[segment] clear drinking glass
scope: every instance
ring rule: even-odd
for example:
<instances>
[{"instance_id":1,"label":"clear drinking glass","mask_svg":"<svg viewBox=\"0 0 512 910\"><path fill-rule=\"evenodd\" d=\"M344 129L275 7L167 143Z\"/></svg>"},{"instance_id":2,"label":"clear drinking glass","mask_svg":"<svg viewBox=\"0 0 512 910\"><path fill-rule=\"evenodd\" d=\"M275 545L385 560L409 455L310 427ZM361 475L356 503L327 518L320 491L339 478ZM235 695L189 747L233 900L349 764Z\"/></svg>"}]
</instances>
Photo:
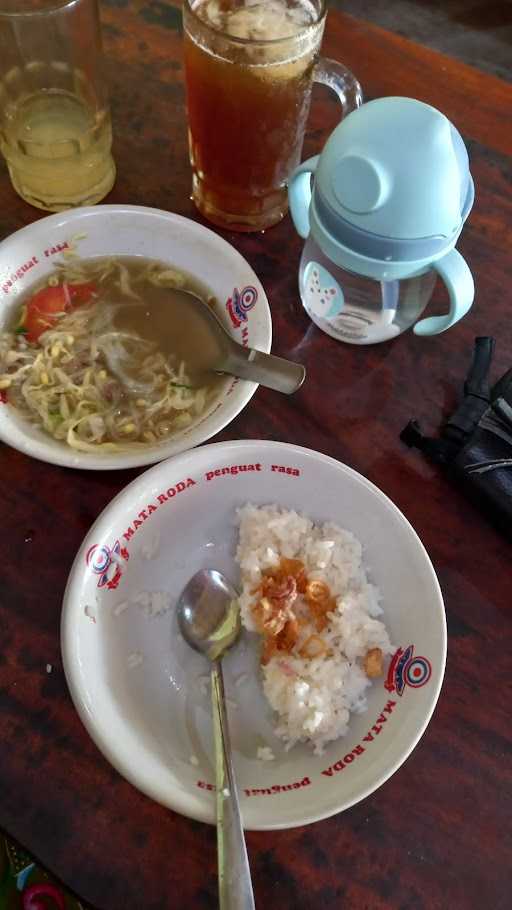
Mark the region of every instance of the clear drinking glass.
<instances>
[{"instance_id":1,"label":"clear drinking glass","mask_svg":"<svg viewBox=\"0 0 512 910\"><path fill-rule=\"evenodd\" d=\"M0 148L6 160L13 187L22 198L38 208L55 211L99 202L112 188L115 178L115 165L111 154L112 130L104 78L100 27L97 0L0 0Z\"/></svg>"},{"instance_id":2,"label":"clear drinking glass","mask_svg":"<svg viewBox=\"0 0 512 910\"><path fill-rule=\"evenodd\" d=\"M232 230L252 231L265 229L281 220L288 208L286 183L289 175L299 163L309 108L312 83L316 81L328 85L337 93L345 114L361 104L361 89L355 77L336 61L318 59L326 17L325 0L184 0L183 12L185 36L184 49L188 106L190 158L193 172L193 198L199 210L213 223Z\"/></svg>"}]
</instances>

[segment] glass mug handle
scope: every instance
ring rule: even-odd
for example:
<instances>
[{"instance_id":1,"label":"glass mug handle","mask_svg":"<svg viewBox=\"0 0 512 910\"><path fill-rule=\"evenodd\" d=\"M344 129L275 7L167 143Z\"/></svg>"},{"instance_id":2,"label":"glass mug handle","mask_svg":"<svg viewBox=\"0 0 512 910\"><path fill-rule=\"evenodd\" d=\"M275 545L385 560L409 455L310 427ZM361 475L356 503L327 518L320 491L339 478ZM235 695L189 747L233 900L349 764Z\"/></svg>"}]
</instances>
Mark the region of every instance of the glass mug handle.
<instances>
[{"instance_id":1,"label":"glass mug handle","mask_svg":"<svg viewBox=\"0 0 512 910\"><path fill-rule=\"evenodd\" d=\"M337 61L327 58L320 58L314 68L313 73L313 82L325 85L335 92L342 107L342 117L346 116L361 105L363 101L363 95L360 83L348 69Z\"/></svg>"},{"instance_id":2,"label":"glass mug handle","mask_svg":"<svg viewBox=\"0 0 512 910\"><path fill-rule=\"evenodd\" d=\"M326 58L320 58L313 71L313 81L327 86L335 92L342 107L343 118L362 104L363 98L361 86L353 74L345 67L336 61ZM319 159L318 155L305 161L294 172L290 180L288 190L290 213L298 234L305 239L309 234L310 229L309 218L309 209L312 195L311 184L311 177L315 172Z\"/></svg>"}]
</instances>

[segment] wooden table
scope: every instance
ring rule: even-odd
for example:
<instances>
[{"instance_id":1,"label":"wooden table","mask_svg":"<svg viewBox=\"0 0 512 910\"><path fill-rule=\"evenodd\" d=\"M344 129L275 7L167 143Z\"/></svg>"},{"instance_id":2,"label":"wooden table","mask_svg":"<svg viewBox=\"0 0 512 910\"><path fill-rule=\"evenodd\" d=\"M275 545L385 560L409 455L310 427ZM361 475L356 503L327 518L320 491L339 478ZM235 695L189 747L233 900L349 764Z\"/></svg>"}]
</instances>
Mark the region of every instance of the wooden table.
<instances>
[{"instance_id":1,"label":"wooden table","mask_svg":"<svg viewBox=\"0 0 512 910\"><path fill-rule=\"evenodd\" d=\"M476 275L477 295L473 311L461 324L430 342L409 333L392 343L363 348L341 345L313 327L299 304L296 276L301 244L288 219L263 236L227 236L255 268L271 299L276 353L299 355L308 368L308 381L300 393L290 400L262 390L219 438L274 438L313 447L356 468L386 492L413 524L430 553L444 593L449 627L449 655L445 683L435 715L422 741L402 769L371 797L343 814L310 827L275 833L249 833L248 840L257 904L270 910L326 908L496 910L510 906L510 806L507 802L511 665L506 652L507 612L510 607L510 545L436 468L401 444L398 433L413 415L433 432L457 403L475 335L496 335L495 377L512 365L511 216L510 191L512 87L417 45L338 13L330 13L324 49L357 72L368 97L400 93L432 102L452 118L467 140L477 192L475 207L459 245ZM81 896L103 910L172 910L216 906L215 830L158 807L117 775L90 741L71 703L64 679L59 647L59 621L63 589L74 554L97 514L137 472L116 474L72 471L40 463L4 446L0 446L0 737L0 823ZM132 5L125 0L108 0L103 7L114 119L118 180L109 200L155 206L197 218L189 196L179 10L157 0ZM4 173L0 175L0 232L3 237L40 215L15 196ZM315 153L336 121L337 107L319 90L305 154Z\"/></svg>"}]
</instances>

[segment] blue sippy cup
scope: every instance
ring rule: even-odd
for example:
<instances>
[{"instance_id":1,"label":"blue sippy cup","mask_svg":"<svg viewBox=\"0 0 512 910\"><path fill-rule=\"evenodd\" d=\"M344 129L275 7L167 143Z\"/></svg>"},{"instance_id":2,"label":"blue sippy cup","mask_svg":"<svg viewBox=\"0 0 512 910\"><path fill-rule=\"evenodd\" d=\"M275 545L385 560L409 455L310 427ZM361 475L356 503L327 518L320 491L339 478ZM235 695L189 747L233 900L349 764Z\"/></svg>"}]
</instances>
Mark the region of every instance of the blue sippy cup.
<instances>
[{"instance_id":1,"label":"blue sippy cup","mask_svg":"<svg viewBox=\"0 0 512 910\"><path fill-rule=\"evenodd\" d=\"M389 340L414 325L415 334L427 336L445 331L467 313L475 299L472 274L455 246L475 197L466 148L458 131L444 115L431 106L414 99L391 97L368 102L348 115L332 133L321 155L304 162L292 175L289 186L290 211L298 233L306 239L300 263L299 283L302 302L311 319L330 336L349 343L366 344ZM448 314L419 319L430 300L438 274L448 289L450 306Z\"/></svg>"}]
</instances>

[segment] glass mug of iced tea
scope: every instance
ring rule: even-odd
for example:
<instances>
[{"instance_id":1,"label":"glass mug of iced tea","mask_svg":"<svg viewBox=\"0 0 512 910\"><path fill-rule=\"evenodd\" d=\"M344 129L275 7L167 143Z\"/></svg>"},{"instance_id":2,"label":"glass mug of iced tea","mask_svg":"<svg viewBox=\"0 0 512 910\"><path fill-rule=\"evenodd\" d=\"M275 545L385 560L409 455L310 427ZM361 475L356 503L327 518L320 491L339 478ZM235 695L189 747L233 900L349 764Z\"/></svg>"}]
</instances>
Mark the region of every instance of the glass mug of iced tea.
<instances>
[{"instance_id":1,"label":"glass mug of iced tea","mask_svg":"<svg viewBox=\"0 0 512 910\"><path fill-rule=\"evenodd\" d=\"M326 15L325 0L184 0L183 12L185 36L184 51L188 107L190 156L193 173L193 199L202 214L218 226L233 230L248 231L263 230L280 221L287 211L287 179L300 160L313 82L324 83L337 93L345 114L357 107L362 99L359 83L347 69L335 61L318 59Z\"/></svg>"},{"instance_id":2,"label":"glass mug of iced tea","mask_svg":"<svg viewBox=\"0 0 512 910\"><path fill-rule=\"evenodd\" d=\"M13 187L24 200L41 209L57 211L76 206L97 203L110 191L115 179L115 167L111 152L112 138L110 114L106 95L97 0L0 0L0 148L6 160Z\"/></svg>"}]
</instances>

